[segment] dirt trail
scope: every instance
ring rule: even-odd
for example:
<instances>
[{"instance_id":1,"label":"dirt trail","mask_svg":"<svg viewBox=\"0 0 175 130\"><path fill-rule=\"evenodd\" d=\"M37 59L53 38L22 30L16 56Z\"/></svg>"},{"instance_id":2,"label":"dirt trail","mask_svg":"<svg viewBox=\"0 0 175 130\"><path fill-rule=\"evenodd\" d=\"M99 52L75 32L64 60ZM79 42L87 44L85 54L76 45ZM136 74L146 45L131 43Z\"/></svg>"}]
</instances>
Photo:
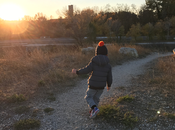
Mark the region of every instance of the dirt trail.
<instances>
[{"instance_id":1,"label":"dirt trail","mask_svg":"<svg viewBox=\"0 0 175 130\"><path fill-rule=\"evenodd\" d=\"M116 130L116 128L107 124L99 122L95 119L89 119L88 117L88 113L89 109L85 100L84 99L87 87L87 79L85 79L78 82L77 83L75 88L70 90L70 91L57 95L56 100L57 101L51 102L36 102L31 104L31 106L35 107L37 109L41 109L49 107L54 108L54 111L50 114L46 114L42 111L38 117L38 118L41 122L41 126L39 130L93 130L97 129L102 130L108 129L109 130ZM126 62L121 65L116 65L118 66L113 67L112 71L113 75L113 82L111 90L108 93L106 89L105 88L103 94L101 98L101 102L106 102L108 98L114 96L116 93L116 87L125 86L125 87L129 86L131 82L130 82L132 78L137 76L143 74L145 69L145 65L155 59L159 57L167 56L173 54L171 53L160 54L158 53L154 53L144 58Z\"/></svg>"}]
</instances>

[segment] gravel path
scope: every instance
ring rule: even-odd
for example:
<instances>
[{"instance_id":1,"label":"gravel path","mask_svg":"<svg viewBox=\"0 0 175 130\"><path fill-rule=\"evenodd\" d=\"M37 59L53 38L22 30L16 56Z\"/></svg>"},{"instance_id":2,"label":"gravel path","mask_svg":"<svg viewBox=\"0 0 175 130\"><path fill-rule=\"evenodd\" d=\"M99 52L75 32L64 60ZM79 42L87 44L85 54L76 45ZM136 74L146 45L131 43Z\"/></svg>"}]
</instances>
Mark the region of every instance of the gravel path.
<instances>
[{"instance_id":1,"label":"gravel path","mask_svg":"<svg viewBox=\"0 0 175 130\"><path fill-rule=\"evenodd\" d=\"M99 122L95 119L89 119L88 117L88 113L89 109L86 102L84 98L86 92L87 86L87 79L83 79L85 80L78 81L75 88L64 93L57 95L56 100L57 101L51 102L42 102L44 101L32 103L31 106L34 106L36 110L37 109L41 109L49 107L54 108L54 110L51 114L47 114L43 112L41 112L39 117L37 118L41 121L41 125L39 130L96 130L94 129L104 130L108 129L109 130L116 130L118 129L113 126L111 126L108 124L103 123ZM173 53L158 54L160 53L154 53L142 59L138 59L131 61L126 62L121 65L116 65L118 66L113 67L112 71L113 75L113 82L111 90L108 93L106 89L105 88L103 95L102 93L101 102L107 102L109 97L115 96L116 92L116 87L125 86L125 87L129 86L131 82L130 82L132 78L137 76L143 74L145 69L144 68L146 64L159 57L171 55Z\"/></svg>"},{"instance_id":2,"label":"gravel path","mask_svg":"<svg viewBox=\"0 0 175 130\"><path fill-rule=\"evenodd\" d=\"M41 121L42 126L41 124L40 130L74 130L89 129L87 130L94 129L105 129L107 128L112 130L113 128L107 124L100 123L88 118L88 113L89 109L85 100L84 99L85 94L87 87L87 79L83 79L85 80L79 81L76 85L76 87L68 92L62 94L57 96L57 101L45 104L37 104L36 107L41 109L43 108L50 107L55 109L52 115L43 115L43 117ZM114 96L115 94L115 88L121 86L129 86L131 78L144 73L144 65L149 62L159 57L170 55L173 53L169 53L163 54L155 53L151 55L150 55L145 58L127 62L121 65L116 65L118 66L113 67L112 74L113 72L113 82L111 90L108 93L106 89L105 89L101 99L101 103L107 101L107 97Z\"/></svg>"}]
</instances>

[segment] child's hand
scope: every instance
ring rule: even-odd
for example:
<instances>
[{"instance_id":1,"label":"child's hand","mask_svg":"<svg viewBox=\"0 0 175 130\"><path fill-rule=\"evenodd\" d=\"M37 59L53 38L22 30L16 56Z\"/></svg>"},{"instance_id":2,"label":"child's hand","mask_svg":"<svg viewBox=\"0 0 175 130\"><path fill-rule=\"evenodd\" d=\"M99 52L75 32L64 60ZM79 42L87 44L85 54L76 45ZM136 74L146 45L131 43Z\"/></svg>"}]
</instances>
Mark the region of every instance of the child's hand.
<instances>
[{"instance_id":1,"label":"child's hand","mask_svg":"<svg viewBox=\"0 0 175 130\"><path fill-rule=\"evenodd\" d=\"M107 86L107 91L111 90L109 89L111 88Z\"/></svg>"},{"instance_id":2,"label":"child's hand","mask_svg":"<svg viewBox=\"0 0 175 130\"><path fill-rule=\"evenodd\" d=\"M76 69L72 69L72 73L76 74L77 69L76 71Z\"/></svg>"}]
</instances>

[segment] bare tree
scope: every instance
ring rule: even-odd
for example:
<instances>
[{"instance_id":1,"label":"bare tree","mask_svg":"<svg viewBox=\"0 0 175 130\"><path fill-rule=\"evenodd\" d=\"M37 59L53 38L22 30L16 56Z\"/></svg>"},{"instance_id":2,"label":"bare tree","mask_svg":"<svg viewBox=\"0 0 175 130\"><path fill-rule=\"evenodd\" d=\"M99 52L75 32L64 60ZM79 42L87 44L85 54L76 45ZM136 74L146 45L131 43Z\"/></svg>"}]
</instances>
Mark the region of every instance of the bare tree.
<instances>
[{"instance_id":1,"label":"bare tree","mask_svg":"<svg viewBox=\"0 0 175 130\"><path fill-rule=\"evenodd\" d=\"M111 29L114 33L116 37L117 35L117 39L118 41L118 36L120 36L120 40L121 40L121 36L125 35L124 34L124 26L122 26L121 22L119 20L116 20L112 21L112 23Z\"/></svg>"},{"instance_id":2,"label":"bare tree","mask_svg":"<svg viewBox=\"0 0 175 130\"><path fill-rule=\"evenodd\" d=\"M27 15L26 15L21 19L24 21L32 21L32 17Z\"/></svg>"}]
</instances>

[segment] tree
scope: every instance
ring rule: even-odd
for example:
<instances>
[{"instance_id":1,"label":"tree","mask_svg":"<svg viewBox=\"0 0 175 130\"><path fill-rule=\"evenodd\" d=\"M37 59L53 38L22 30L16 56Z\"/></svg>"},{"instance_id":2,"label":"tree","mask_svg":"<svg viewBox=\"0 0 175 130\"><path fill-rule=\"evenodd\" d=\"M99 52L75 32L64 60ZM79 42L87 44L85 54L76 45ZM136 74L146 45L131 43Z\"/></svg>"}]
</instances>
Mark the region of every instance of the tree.
<instances>
[{"instance_id":1,"label":"tree","mask_svg":"<svg viewBox=\"0 0 175 130\"><path fill-rule=\"evenodd\" d=\"M90 22L89 25L89 30L87 36L88 36L88 40L91 42L94 41L92 42L96 42L97 30L97 26L94 22Z\"/></svg>"},{"instance_id":2,"label":"tree","mask_svg":"<svg viewBox=\"0 0 175 130\"><path fill-rule=\"evenodd\" d=\"M114 33L116 37L117 35L117 39L118 41L118 37L119 35L121 41L121 36L125 35L124 34L124 27L119 20L116 20L112 21L112 23L111 29Z\"/></svg>"},{"instance_id":3,"label":"tree","mask_svg":"<svg viewBox=\"0 0 175 130\"><path fill-rule=\"evenodd\" d=\"M152 10L148 10L146 7L146 5L143 5L140 9L138 16L139 20L139 22L142 26L148 23L150 23L155 24L157 21L157 19L154 12Z\"/></svg>"},{"instance_id":4,"label":"tree","mask_svg":"<svg viewBox=\"0 0 175 130\"><path fill-rule=\"evenodd\" d=\"M32 21L32 17L31 17L27 15L26 15L21 19L24 21Z\"/></svg>"},{"instance_id":5,"label":"tree","mask_svg":"<svg viewBox=\"0 0 175 130\"><path fill-rule=\"evenodd\" d=\"M137 37L140 36L141 32L141 27L139 23L135 25L132 25L128 33L127 32L127 36L129 36L134 37L135 41L137 41Z\"/></svg>"},{"instance_id":6,"label":"tree","mask_svg":"<svg viewBox=\"0 0 175 130\"><path fill-rule=\"evenodd\" d=\"M82 46L83 46L83 40L85 36L87 36L88 31L89 27L89 24L93 18L94 14L93 10L89 9L87 9L80 11L81 10L77 10L73 13L75 14L72 16L67 15L67 28L69 33L71 37L75 39L77 43L77 45Z\"/></svg>"},{"instance_id":7,"label":"tree","mask_svg":"<svg viewBox=\"0 0 175 130\"><path fill-rule=\"evenodd\" d=\"M159 20L163 19L162 20L166 18L166 17L171 18L175 13L175 7L174 9L175 5L175 1L173 0L146 0L147 9L151 10L156 13L157 16Z\"/></svg>"},{"instance_id":8,"label":"tree","mask_svg":"<svg viewBox=\"0 0 175 130\"><path fill-rule=\"evenodd\" d=\"M137 23L138 22L138 18L136 14L130 12L122 11L120 13L119 11L117 15L118 19L119 21L120 19L120 21L124 27L125 31L125 34L128 32L132 25Z\"/></svg>"},{"instance_id":9,"label":"tree","mask_svg":"<svg viewBox=\"0 0 175 130\"><path fill-rule=\"evenodd\" d=\"M38 37L50 35L47 33L49 29L48 26L48 21L46 20L48 20L46 16L42 13L37 13L37 15L36 13L33 19L33 20L35 23L35 29L37 33L37 35Z\"/></svg>"},{"instance_id":10,"label":"tree","mask_svg":"<svg viewBox=\"0 0 175 130\"><path fill-rule=\"evenodd\" d=\"M142 34L146 36L148 36L148 37L150 41L153 37L154 33L154 26L150 23L148 23L144 25L141 29Z\"/></svg>"},{"instance_id":11,"label":"tree","mask_svg":"<svg viewBox=\"0 0 175 130\"><path fill-rule=\"evenodd\" d=\"M175 16L173 16L170 20L171 28L172 26L171 33L173 35L175 35Z\"/></svg>"},{"instance_id":12,"label":"tree","mask_svg":"<svg viewBox=\"0 0 175 130\"><path fill-rule=\"evenodd\" d=\"M109 18L108 19L108 14L106 14L102 12L99 13L99 14L94 17L93 22L95 23L97 31L97 35L100 36L105 36L109 35L110 31L109 23L110 25L111 21L110 19L112 18Z\"/></svg>"},{"instance_id":13,"label":"tree","mask_svg":"<svg viewBox=\"0 0 175 130\"><path fill-rule=\"evenodd\" d=\"M155 33L158 37L159 39L164 40L165 40L166 32L165 28L164 23L163 21L158 21L155 25Z\"/></svg>"}]
</instances>

